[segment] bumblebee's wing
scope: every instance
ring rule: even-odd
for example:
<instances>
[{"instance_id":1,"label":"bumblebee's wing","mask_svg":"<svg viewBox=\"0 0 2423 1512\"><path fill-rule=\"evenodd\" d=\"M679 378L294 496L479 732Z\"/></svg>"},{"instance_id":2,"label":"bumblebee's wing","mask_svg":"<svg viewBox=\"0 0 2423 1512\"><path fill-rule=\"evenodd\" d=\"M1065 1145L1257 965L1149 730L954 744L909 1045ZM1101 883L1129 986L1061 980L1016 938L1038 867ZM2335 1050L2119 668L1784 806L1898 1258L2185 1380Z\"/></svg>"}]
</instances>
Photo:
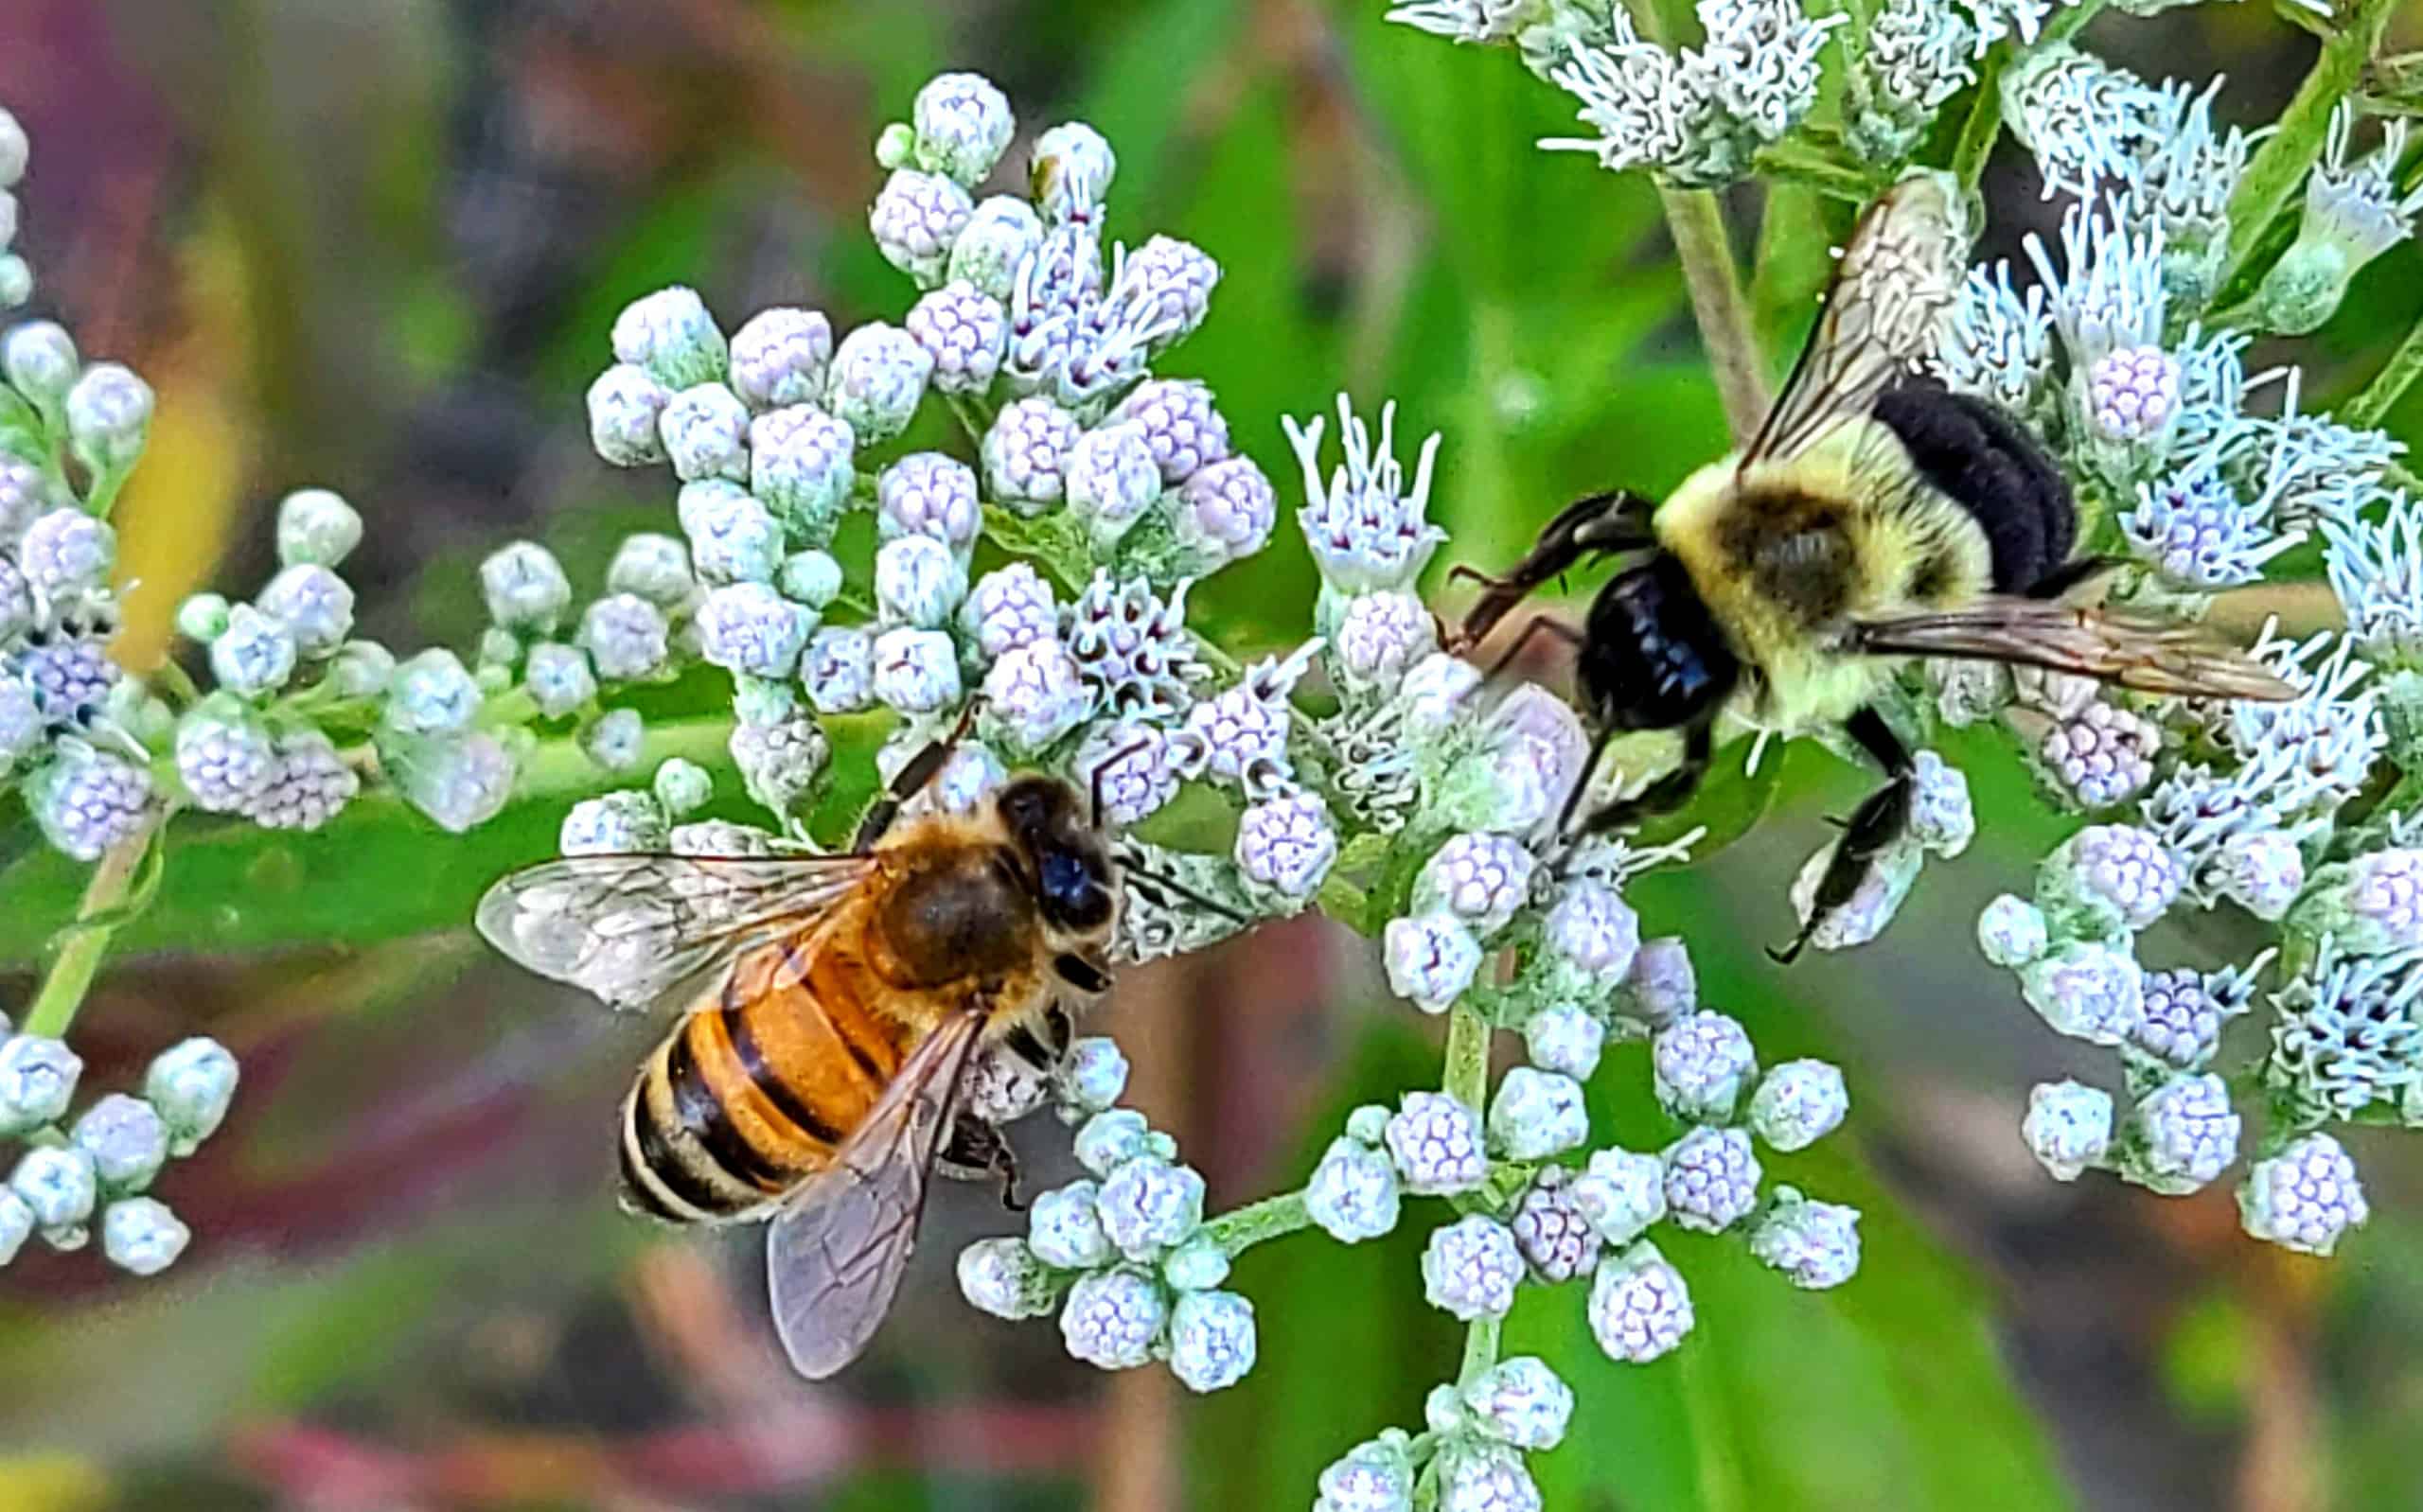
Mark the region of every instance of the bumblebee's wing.
<instances>
[{"instance_id":1,"label":"bumblebee's wing","mask_svg":"<svg viewBox=\"0 0 2423 1512\"><path fill-rule=\"evenodd\" d=\"M2085 676L2154 694L2289 701L2298 696L2296 689L2246 654L2213 639L2201 629L2173 621L2045 600L1992 596L1963 607L1854 624L1846 648L1858 652L1986 660L2039 667Z\"/></svg>"},{"instance_id":2,"label":"bumblebee's wing","mask_svg":"<svg viewBox=\"0 0 2423 1512\"><path fill-rule=\"evenodd\" d=\"M644 1009L752 941L822 913L866 877L875 861L861 854L703 857L629 853L575 856L535 865L501 879L484 897L475 915L480 932L499 950L540 976L580 987L617 1010Z\"/></svg>"},{"instance_id":3,"label":"bumblebee's wing","mask_svg":"<svg viewBox=\"0 0 2423 1512\"><path fill-rule=\"evenodd\" d=\"M982 1013L965 1011L946 1022L917 1046L862 1124L836 1152L834 1165L809 1180L772 1221L767 1239L771 1310L779 1336L793 1366L809 1380L829 1377L854 1360L884 1319L917 1235L927 1186L985 1022Z\"/></svg>"},{"instance_id":4,"label":"bumblebee's wing","mask_svg":"<svg viewBox=\"0 0 2423 1512\"><path fill-rule=\"evenodd\" d=\"M1955 297L1968 238L1957 186L1941 175L1921 171L1905 178L1881 197L1861 218L1838 263L1817 324L1756 437L1744 450L1742 465L1790 459L1804 450L1846 416L1866 413L1879 395L1932 347L1937 322Z\"/></svg>"}]
</instances>

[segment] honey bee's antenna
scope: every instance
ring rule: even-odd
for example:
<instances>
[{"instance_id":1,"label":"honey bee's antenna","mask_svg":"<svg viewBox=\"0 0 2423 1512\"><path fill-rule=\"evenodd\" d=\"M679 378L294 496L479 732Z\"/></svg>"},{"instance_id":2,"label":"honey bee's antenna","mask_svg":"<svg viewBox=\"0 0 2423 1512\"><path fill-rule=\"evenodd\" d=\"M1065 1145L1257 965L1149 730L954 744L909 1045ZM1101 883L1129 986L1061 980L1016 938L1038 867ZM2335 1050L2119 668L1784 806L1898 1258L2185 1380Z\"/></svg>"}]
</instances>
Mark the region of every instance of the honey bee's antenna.
<instances>
[{"instance_id":1,"label":"honey bee's antenna","mask_svg":"<svg viewBox=\"0 0 2423 1512\"><path fill-rule=\"evenodd\" d=\"M1124 870L1127 876L1157 886L1178 897L1243 928L1254 923L1250 918L1167 876L1128 865Z\"/></svg>"}]
</instances>

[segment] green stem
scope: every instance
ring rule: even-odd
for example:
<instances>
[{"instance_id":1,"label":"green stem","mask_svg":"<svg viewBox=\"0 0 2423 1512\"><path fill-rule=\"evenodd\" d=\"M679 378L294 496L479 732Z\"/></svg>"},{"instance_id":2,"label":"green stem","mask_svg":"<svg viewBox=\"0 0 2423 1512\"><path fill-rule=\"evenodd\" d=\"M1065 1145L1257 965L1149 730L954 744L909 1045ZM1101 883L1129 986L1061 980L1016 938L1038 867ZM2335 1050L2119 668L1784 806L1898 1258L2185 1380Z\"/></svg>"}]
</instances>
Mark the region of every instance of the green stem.
<instances>
[{"instance_id":1,"label":"green stem","mask_svg":"<svg viewBox=\"0 0 2423 1512\"><path fill-rule=\"evenodd\" d=\"M2378 49L2396 0L2355 0L2343 25L2325 42L2315 64L2238 181L2228 203L2229 253L2219 287L2228 287L2323 150L2332 113L2359 83L2368 61Z\"/></svg>"},{"instance_id":2,"label":"green stem","mask_svg":"<svg viewBox=\"0 0 2423 1512\"><path fill-rule=\"evenodd\" d=\"M1950 170L1965 192L1975 193L2003 128L2000 81L2011 55L2007 42L1992 48L1979 66L1975 97L1957 138Z\"/></svg>"},{"instance_id":3,"label":"green stem","mask_svg":"<svg viewBox=\"0 0 2423 1512\"><path fill-rule=\"evenodd\" d=\"M94 477L90 493L85 501L85 509L96 518L105 520L109 518L118 495L133 470L131 466L106 469Z\"/></svg>"},{"instance_id":4,"label":"green stem","mask_svg":"<svg viewBox=\"0 0 2423 1512\"><path fill-rule=\"evenodd\" d=\"M2379 428L2386 415L2418 377L2423 375L2423 320L2418 320L2375 377L2355 396L2341 406L2337 416L2345 424L2358 429Z\"/></svg>"},{"instance_id":5,"label":"green stem","mask_svg":"<svg viewBox=\"0 0 2423 1512\"><path fill-rule=\"evenodd\" d=\"M1260 1243L1301 1230L1311 1224L1303 1191L1295 1191L1269 1197L1208 1221L1203 1231L1230 1259Z\"/></svg>"},{"instance_id":6,"label":"green stem","mask_svg":"<svg viewBox=\"0 0 2423 1512\"><path fill-rule=\"evenodd\" d=\"M965 435L971 447L981 452L984 436L989 428L989 422L984 419L970 397L961 394L945 394L944 397Z\"/></svg>"},{"instance_id":7,"label":"green stem","mask_svg":"<svg viewBox=\"0 0 2423 1512\"><path fill-rule=\"evenodd\" d=\"M121 907L161 825L166 821L166 811L157 811L139 830L104 853L87 885L77 916L29 1010L23 1028L27 1034L62 1039L66 1034L98 971L119 920L112 918Z\"/></svg>"},{"instance_id":8,"label":"green stem","mask_svg":"<svg viewBox=\"0 0 2423 1512\"><path fill-rule=\"evenodd\" d=\"M1696 321L1707 352L1729 428L1738 445L1746 443L1764 419L1768 398L1761 360L1720 204L1711 192L1659 185L1659 192Z\"/></svg>"},{"instance_id":9,"label":"green stem","mask_svg":"<svg viewBox=\"0 0 2423 1512\"><path fill-rule=\"evenodd\" d=\"M1457 1384L1459 1390L1470 1386L1497 1362L1501 1329L1501 1321L1494 1318L1480 1318L1469 1325Z\"/></svg>"},{"instance_id":10,"label":"green stem","mask_svg":"<svg viewBox=\"0 0 2423 1512\"><path fill-rule=\"evenodd\" d=\"M1451 1010L1446 1049L1443 1090L1478 1115L1486 1106L1491 1028L1478 1012L1459 1003Z\"/></svg>"},{"instance_id":11,"label":"green stem","mask_svg":"<svg viewBox=\"0 0 2423 1512\"><path fill-rule=\"evenodd\" d=\"M1839 154L1802 139L1787 138L1759 150L1755 160L1759 173L1834 198L1863 204L1877 193L1881 183L1877 174Z\"/></svg>"}]
</instances>

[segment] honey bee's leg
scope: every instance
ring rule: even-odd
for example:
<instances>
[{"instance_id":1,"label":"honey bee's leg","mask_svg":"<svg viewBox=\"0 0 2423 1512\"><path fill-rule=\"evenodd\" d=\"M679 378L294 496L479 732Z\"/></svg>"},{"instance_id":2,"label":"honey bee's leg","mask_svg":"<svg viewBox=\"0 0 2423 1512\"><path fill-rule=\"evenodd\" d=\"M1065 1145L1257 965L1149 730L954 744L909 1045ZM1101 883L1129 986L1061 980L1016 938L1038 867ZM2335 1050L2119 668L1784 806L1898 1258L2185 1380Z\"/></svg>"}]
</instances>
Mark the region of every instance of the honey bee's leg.
<instances>
[{"instance_id":1,"label":"honey bee's leg","mask_svg":"<svg viewBox=\"0 0 2423 1512\"><path fill-rule=\"evenodd\" d=\"M1679 765L1633 797L1608 805L1592 813L1572 835L1577 838L1633 826L1646 818L1673 812L1687 802L1700 784L1712 760L1712 721L1704 720L1686 727L1685 747ZM1611 733L1602 733L1566 806L1568 817L1595 771Z\"/></svg>"},{"instance_id":2,"label":"honey bee's leg","mask_svg":"<svg viewBox=\"0 0 2423 1512\"><path fill-rule=\"evenodd\" d=\"M1450 571L1450 580L1469 579L1483 584L1486 590L1467 613L1452 648L1460 652L1479 642L1501 619L1532 591L1593 554L1645 549L1656 543L1648 524L1649 503L1626 490L1615 490L1583 498L1569 505L1545 527L1531 551L1502 577L1493 577L1464 563Z\"/></svg>"},{"instance_id":3,"label":"honey bee's leg","mask_svg":"<svg viewBox=\"0 0 2423 1512\"><path fill-rule=\"evenodd\" d=\"M937 775L970 729L980 702L971 697L948 735L929 743L904 764L885 793L868 809L854 838L853 850L863 853L871 848L889 829L903 805Z\"/></svg>"},{"instance_id":4,"label":"honey bee's leg","mask_svg":"<svg viewBox=\"0 0 2423 1512\"><path fill-rule=\"evenodd\" d=\"M1855 896L1874 860L1904 835L1911 818L1915 767L1910 752L1879 713L1871 707L1859 710L1846 724L1846 730L1885 769L1889 782L1855 809L1817 886L1810 915L1788 948L1767 952L1778 964L1790 964L1801 954L1822 923Z\"/></svg>"},{"instance_id":5,"label":"honey bee's leg","mask_svg":"<svg viewBox=\"0 0 2423 1512\"><path fill-rule=\"evenodd\" d=\"M958 1114L949 1139L938 1159L939 1169L958 1180L999 1180L1003 1205L1011 1211L1022 1211L1026 1205L1017 1193L1017 1163L1014 1152L999 1128L967 1112Z\"/></svg>"}]
</instances>

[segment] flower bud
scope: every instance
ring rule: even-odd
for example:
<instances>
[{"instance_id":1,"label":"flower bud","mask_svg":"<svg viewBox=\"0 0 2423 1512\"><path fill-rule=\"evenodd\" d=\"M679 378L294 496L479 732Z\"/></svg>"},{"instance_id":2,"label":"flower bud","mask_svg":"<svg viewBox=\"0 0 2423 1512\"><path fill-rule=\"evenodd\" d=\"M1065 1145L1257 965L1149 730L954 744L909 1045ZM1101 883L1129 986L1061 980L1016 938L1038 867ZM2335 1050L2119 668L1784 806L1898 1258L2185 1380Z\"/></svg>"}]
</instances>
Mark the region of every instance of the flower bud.
<instances>
[{"instance_id":1,"label":"flower bud","mask_svg":"<svg viewBox=\"0 0 2423 1512\"><path fill-rule=\"evenodd\" d=\"M223 688L245 697L259 697L283 688L292 673L299 653L293 635L285 623L248 605L238 605L230 610L225 629L210 643L209 659L213 675Z\"/></svg>"},{"instance_id":2,"label":"flower bud","mask_svg":"<svg viewBox=\"0 0 2423 1512\"><path fill-rule=\"evenodd\" d=\"M66 395L66 412L70 447L80 461L97 475L115 476L131 467L143 450L155 402L151 388L130 369L115 363L98 363L84 370Z\"/></svg>"},{"instance_id":3,"label":"flower bud","mask_svg":"<svg viewBox=\"0 0 2423 1512\"><path fill-rule=\"evenodd\" d=\"M1689 1294L1682 1276L1653 1244L1643 1240L1619 1258L1601 1262L1595 1275L1585 1313L1594 1336L1606 1355L1619 1363L1646 1363L1672 1351L1692 1329L1695 1320Z\"/></svg>"},{"instance_id":4,"label":"flower bud","mask_svg":"<svg viewBox=\"0 0 2423 1512\"><path fill-rule=\"evenodd\" d=\"M112 1263L136 1275L150 1276L167 1269L185 1252L191 1239L191 1231L166 1204L146 1196L113 1202L102 1216L103 1253Z\"/></svg>"},{"instance_id":5,"label":"flower bud","mask_svg":"<svg viewBox=\"0 0 2423 1512\"><path fill-rule=\"evenodd\" d=\"M657 464L667 460L661 433L662 421L674 395L644 367L620 362L606 369L590 386L585 399L592 448L609 465L627 467Z\"/></svg>"},{"instance_id":6,"label":"flower bud","mask_svg":"<svg viewBox=\"0 0 2423 1512\"><path fill-rule=\"evenodd\" d=\"M1525 1267L1512 1231L1495 1220L1476 1213L1432 1231L1422 1260L1425 1297L1432 1305L1466 1322L1501 1318L1511 1310Z\"/></svg>"},{"instance_id":7,"label":"flower bud","mask_svg":"<svg viewBox=\"0 0 2423 1512\"><path fill-rule=\"evenodd\" d=\"M643 756L645 733L644 718L634 710L617 709L605 712L581 731L580 742L585 754L603 770L617 772L637 770Z\"/></svg>"},{"instance_id":8,"label":"flower bud","mask_svg":"<svg viewBox=\"0 0 2423 1512\"><path fill-rule=\"evenodd\" d=\"M1353 1137L1334 1139L1307 1183L1305 1200L1308 1214L1318 1227L1342 1243L1353 1243L1386 1235L1393 1230L1399 1216L1400 1198L1396 1170L1388 1154Z\"/></svg>"},{"instance_id":9,"label":"flower bud","mask_svg":"<svg viewBox=\"0 0 2423 1512\"><path fill-rule=\"evenodd\" d=\"M1064 1344L1072 1357L1105 1370L1132 1368L1146 1363L1170 1316L1170 1299L1155 1281L1140 1273L1123 1269L1084 1275L1070 1291L1060 1315Z\"/></svg>"},{"instance_id":10,"label":"flower bud","mask_svg":"<svg viewBox=\"0 0 2423 1512\"><path fill-rule=\"evenodd\" d=\"M480 712L482 697L474 680L452 651L431 647L399 663L386 697L382 718L389 728L414 734L450 734L468 730Z\"/></svg>"},{"instance_id":11,"label":"flower bud","mask_svg":"<svg viewBox=\"0 0 2423 1512\"><path fill-rule=\"evenodd\" d=\"M496 551L482 562L479 577L489 618L494 624L511 630L543 633L553 630L571 602L572 588L561 565L548 549L532 541L515 541Z\"/></svg>"},{"instance_id":12,"label":"flower bud","mask_svg":"<svg viewBox=\"0 0 2423 1512\"><path fill-rule=\"evenodd\" d=\"M645 296L625 307L612 325L611 343L616 360L646 369L665 389L678 392L698 385L720 382L726 374L729 345L696 290L676 285Z\"/></svg>"},{"instance_id":13,"label":"flower bud","mask_svg":"<svg viewBox=\"0 0 2423 1512\"><path fill-rule=\"evenodd\" d=\"M962 1251L957 1261L957 1276L964 1296L979 1310L999 1318L1017 1320L1043 1316L1057 1307L1061 1281L1016 1238L999 1238L980 1240Z\"/></svg>"},{"instance_id":14,"label":"flower bud","mask_svg":"<svg viewBox=\"0 0 2423 1512\"><path fill-rule=\"evenodd\" d=\"M1692 1130L1664 1152L1666 1204L1674 1221L1689 1229L1710 1233L1723 1231L1749 1215L1757 1205L1757 1187L1761 1173L1747 1134L1740 1130L1704 1126Z\"/></svg>"},{"instance_id":15,"label":"flower bud","mask_svg":"<svg viewBox=\"0 0 2423 1512\"><path fill-rule=\"evenodd\" d=\"M743 325L732 339L730 386L748 404L759 412L822 401L834 345L830 323L822 313L810 309L777 308L764 310Z\"/></svg>"},{"instance_id":16,"label":"flower bud","mask_svg":"<svg viewBox=\"0 0 2423 1512\"><path fill-rule=\"evenodd\" d=\"M981 74L950 71L934 77L917 93L912 109L914 157L920 166L971 188L990 174L1012 140L1016 123L1009 103L1000 91Z\"/></svg>"},{"instance_id":17,"label":"flower bud","mask_svg":"<svg viewBox=\"0 0 2423 1512\"><path fill-rule=\"evenodd\" d=\"M976 205L952 244L946 270L949 280L964 283L995 301L1008 301L1016 286L1018 270L1041 244L1045 232L1040 218L1025 201L1007 195L988 198ZM998 367L999 344L996 342L994 362Z\"/></svg>"},{"instance_id":18,"label":"flower bud","mask_svg":"<svg viewBox=\"0 0 2423 1512\"><path fill-rule=\"evenodd\" d=\"M0 346L0 369L9 384L45 413L56 413L80 374L80 359L71 335L56 322L35 321L12 327Z\"/></svg>"},{"instance_id":19,"label":"flower bud","mask_svg":"<svg viewBox=\"0 0 2423 1512\"><path fill-rule=\"evenodd\" d=\"M2061 1182L2074 1181L2088 1167L2101 1163L2110 1146L2113 1121L2113 1104L2108 1093L2069 1081L2054 1083L2041 1083L2032 1088L2022 1131L2025 1143L2048 1172Z\"/></svg>"},{"instance_id":20,"label":"flower bud","mask_svg":"<svg viewBox=\"0 0 2423 1512\"><path fill-rule=\"evenodd\" d=\"M934 358L905 329L880 323L871 323L855 329L841 341L834 358L828 381L827 405L832 414L845 424L860 444L879 444L900 434L913 418L934 367Z\"/></svg>"},{"instance_id":21,"label":"flower bud","mask_svg":"<svg viewBox=\"0 0 2423 1512\"><path fill-rule=\"evenodd\" d=\"M98 1100L79 1118L73 1130L72 1141L91 1158L99 1183L117 1191L140 1191L161 1168L168 1156L170 1137L166 1122L149 1101L123 1094L113 1094Z\"/></svg>"},{"instance_id":22,"label":"flower bud","mask_svg":"<svg viewBox=\"0 0 2423 1512\"><path fill-rule=\"evenodd\" d=\"M1029 1211L1027 1247L1037 1259L1061 1269L1085 1270L1098 1267L1110 1260L1113 1251L1097 1211L1098 1184L1090 1180L1081 1180L1038 1195Z\"/></svg>"},{"instance_id":23,"label":"flower bud","mask_svg":"<svg viewBox=\"0 0 2423 1512\"><path fill-rule=\"evenodd\" d=\"M1588 1116L1580 1084L1570 1077L1528 1066L1510 1067L1501 1080L1489 1113L1488 1131L1491 1143L1507 1158L1521 1161L1543 1160L1581 1145L1589 1135Z\"/></svg>"},{"instance_id":24,"label":"flower bud","mask_svg":"<svg viewBox=\"0 0 2423 1512\"><path fill-rule=\"evenodd\" d=\"M19 1135L62 1118L71 1102L82 1069L82 1062L61 1038L19 1033L0 1042L0 1135Z\"/></svg>"},{"instance_id":25,"label":"flower bud","mask_svg":"<svg viewBox=\"0 0 2423 1512\"><path fill-rule=\"evenodd\" d=\"M1857 1224L1861 1216L1856 1209L1839 1204L1810 1201L1789 1187L1778 1189L1777 1203L1759 1218L1750 1234L1749 1246L1754 1257L1785 1275L1795 1286L1807 1290L1828 1290L1849 1280L1858 1269L1861 1254Z\"/></svg>"}]
</instances>

